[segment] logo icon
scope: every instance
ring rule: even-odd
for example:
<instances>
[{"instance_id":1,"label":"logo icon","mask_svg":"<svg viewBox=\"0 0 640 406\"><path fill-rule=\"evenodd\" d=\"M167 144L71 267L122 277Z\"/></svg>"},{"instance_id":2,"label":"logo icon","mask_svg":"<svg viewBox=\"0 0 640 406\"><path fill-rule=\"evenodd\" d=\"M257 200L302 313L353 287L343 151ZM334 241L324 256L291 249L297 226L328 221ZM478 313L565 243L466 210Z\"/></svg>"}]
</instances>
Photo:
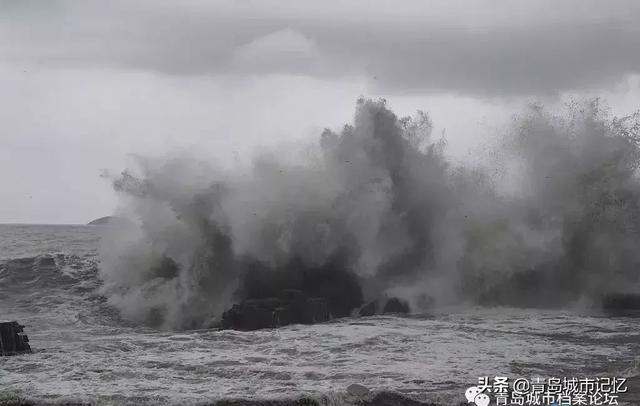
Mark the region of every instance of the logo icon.
<instances>
[{"instance_id":1,"label":"logo icon","mask_svg":"<svg viewBox=\"0 0 640 406\"><path fill-rule=\"evenodd\" d=\"M469 388L465 391L465 396L468 402L476 405L477 406L488 406L490 402L490 399L488 395L483 393L478 387L474 386Z\"/></svg>"}]
</instances>

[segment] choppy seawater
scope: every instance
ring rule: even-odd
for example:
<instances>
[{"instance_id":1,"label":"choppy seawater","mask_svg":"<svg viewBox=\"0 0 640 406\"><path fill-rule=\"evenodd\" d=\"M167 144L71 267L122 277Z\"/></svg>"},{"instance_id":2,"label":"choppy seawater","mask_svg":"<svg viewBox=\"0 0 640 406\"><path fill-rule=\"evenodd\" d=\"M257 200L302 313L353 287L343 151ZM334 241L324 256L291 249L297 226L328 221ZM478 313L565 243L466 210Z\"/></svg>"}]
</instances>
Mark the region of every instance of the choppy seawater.
<instances>
[{"instance_id":1,"label":"choppy seawater","mask_svg":"<svg viewBox=\"0 0 640 406\"><path fill-rule=\"evenodd\" d=\"M324 324L252 332L212 331L166 332L126 324L97 292L98 246L104 226L60 226L0 225L0 320L17 320L26 326L34 354L0 358L0 400L22 399L37 402L60 402L180 404L212 402L221 399L280 399L307 396L342 405L354 399L345 393L346 386L356 382L377 391L398 391L417 398L452 405L464 401L464 390L478 381L478 376L538 377L637 376L640 353L640 323L638 319L601 317L573 311L550 311L497 308L450 309L445 313L404 317L385 316L357 319L343 319ZM627 404L640 404L635 380L631 378Z\"/></svg>"}]
</instances>

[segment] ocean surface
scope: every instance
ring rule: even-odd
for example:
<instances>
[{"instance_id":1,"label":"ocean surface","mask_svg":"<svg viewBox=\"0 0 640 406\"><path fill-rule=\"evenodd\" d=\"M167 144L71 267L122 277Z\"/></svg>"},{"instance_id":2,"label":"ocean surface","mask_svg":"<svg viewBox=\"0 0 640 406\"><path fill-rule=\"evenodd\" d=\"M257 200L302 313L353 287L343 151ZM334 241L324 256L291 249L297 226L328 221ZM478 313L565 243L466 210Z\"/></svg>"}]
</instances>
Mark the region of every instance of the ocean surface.
<instances>
[{"instance_id":1,"label":"ocean surface","mask_svg":"<svg viewBox=\"0 0 640 406\"><path fill-rule=\"evenodd\" d=\"M25 325L34 354L0 358L0 402L24 400L40 403L88 402L94 404L202 404L224 399L294 399L303 396L319 399L326 404L348 404L355 399L345 389L355 382L376 392L395 391L414 398L448 404L466 402L463 391L484 376L525 377L629 377L629 392L620 396L620 404L640 404L637 386L640 352L640 319L612 318L575 310L558 311L502 308L465 308L399 317L346 318L311 326L296 325L274 330L247 332L205 330L189 331L159 331L126 323L100 294L98 247L106 226L0 225L0 320L16 320Z\"/></svg>"}]
</instances>

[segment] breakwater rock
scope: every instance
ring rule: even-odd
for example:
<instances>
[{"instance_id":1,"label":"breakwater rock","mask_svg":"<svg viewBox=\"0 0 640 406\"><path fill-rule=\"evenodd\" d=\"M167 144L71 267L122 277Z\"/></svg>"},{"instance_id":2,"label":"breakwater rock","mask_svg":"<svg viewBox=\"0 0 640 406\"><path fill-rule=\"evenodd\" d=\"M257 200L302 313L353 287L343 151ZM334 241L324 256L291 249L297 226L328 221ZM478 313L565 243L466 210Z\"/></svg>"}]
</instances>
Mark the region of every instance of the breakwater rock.
<instances>
[{"instance_id":1,"label":"breakwater rock","mask_svg":"<svg viewBox=\"0 0 640 406\"><path fill-rule=\"evenodd\" d=\"M630 293L611 293L606 295L602 299L602 307L604 312L611 316L631 316L640 317L640 294Z\"/></svg>"},{"instance_id":2,"label":"breakwater rock","mask_svg":"<svg viewBox=\"0 0 640 406\"><path fill-rule=\"evenodd\" d=\"M221 327L226 329L247 330L253 330L285 326L291 324L310 324L324 322L331 319L326 299L317 297L310 297L300 290L283 290L278 297L258 299L250 299L234 305L222 315Z\"/></svg>"},{"instance_id":3,"label":"breakwater rock","mask_svg":"<svg viewBox=\"0 0 640 406\"><path fill-rule=\"evenodd\" d=\"M8 322L0 322L0 356L6 356L26 353L30 353L31 351L28 338L23 331L24 327L15 321Z\"/></svg>"}]
</instances>

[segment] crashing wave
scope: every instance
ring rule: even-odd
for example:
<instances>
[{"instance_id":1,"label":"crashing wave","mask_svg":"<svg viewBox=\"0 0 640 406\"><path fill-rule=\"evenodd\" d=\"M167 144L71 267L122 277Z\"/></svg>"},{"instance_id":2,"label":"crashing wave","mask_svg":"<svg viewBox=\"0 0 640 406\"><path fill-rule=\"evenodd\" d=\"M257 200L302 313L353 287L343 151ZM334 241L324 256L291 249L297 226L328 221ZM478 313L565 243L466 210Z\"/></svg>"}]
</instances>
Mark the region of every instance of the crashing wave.
<instances>
[{"instance_id":1,"label":"crashing wave","mask_svg":"<svg viewBox=\"0 0 640 406\"><path fill-rule=\"evenodd\" d=\"M289 156L268 155L257 158L249 172L216 170L211 165L186 158L140 159L140 175L127 170L113 182L136 221L103 244L100 274L105 283L103 292L126 319L167 328L187 328L205 326L233 302L291 288L327 297L337 315L348 314L348 309L385 294L407 298L415 309L463 302L528 306L562 306L638 283L640 228L640 184L637 174L640 157L640 115L612 119L597 101L569 106L566 112L555 115L536 105L516 120L491 168L457 167L447 159L444 140L431 139L431 121L424 112L412 118L398 118L383 101L361 100L357 104L354 123L337 132L325 129L314 152L297 161Z\"/></svg>"}]
</instances>

